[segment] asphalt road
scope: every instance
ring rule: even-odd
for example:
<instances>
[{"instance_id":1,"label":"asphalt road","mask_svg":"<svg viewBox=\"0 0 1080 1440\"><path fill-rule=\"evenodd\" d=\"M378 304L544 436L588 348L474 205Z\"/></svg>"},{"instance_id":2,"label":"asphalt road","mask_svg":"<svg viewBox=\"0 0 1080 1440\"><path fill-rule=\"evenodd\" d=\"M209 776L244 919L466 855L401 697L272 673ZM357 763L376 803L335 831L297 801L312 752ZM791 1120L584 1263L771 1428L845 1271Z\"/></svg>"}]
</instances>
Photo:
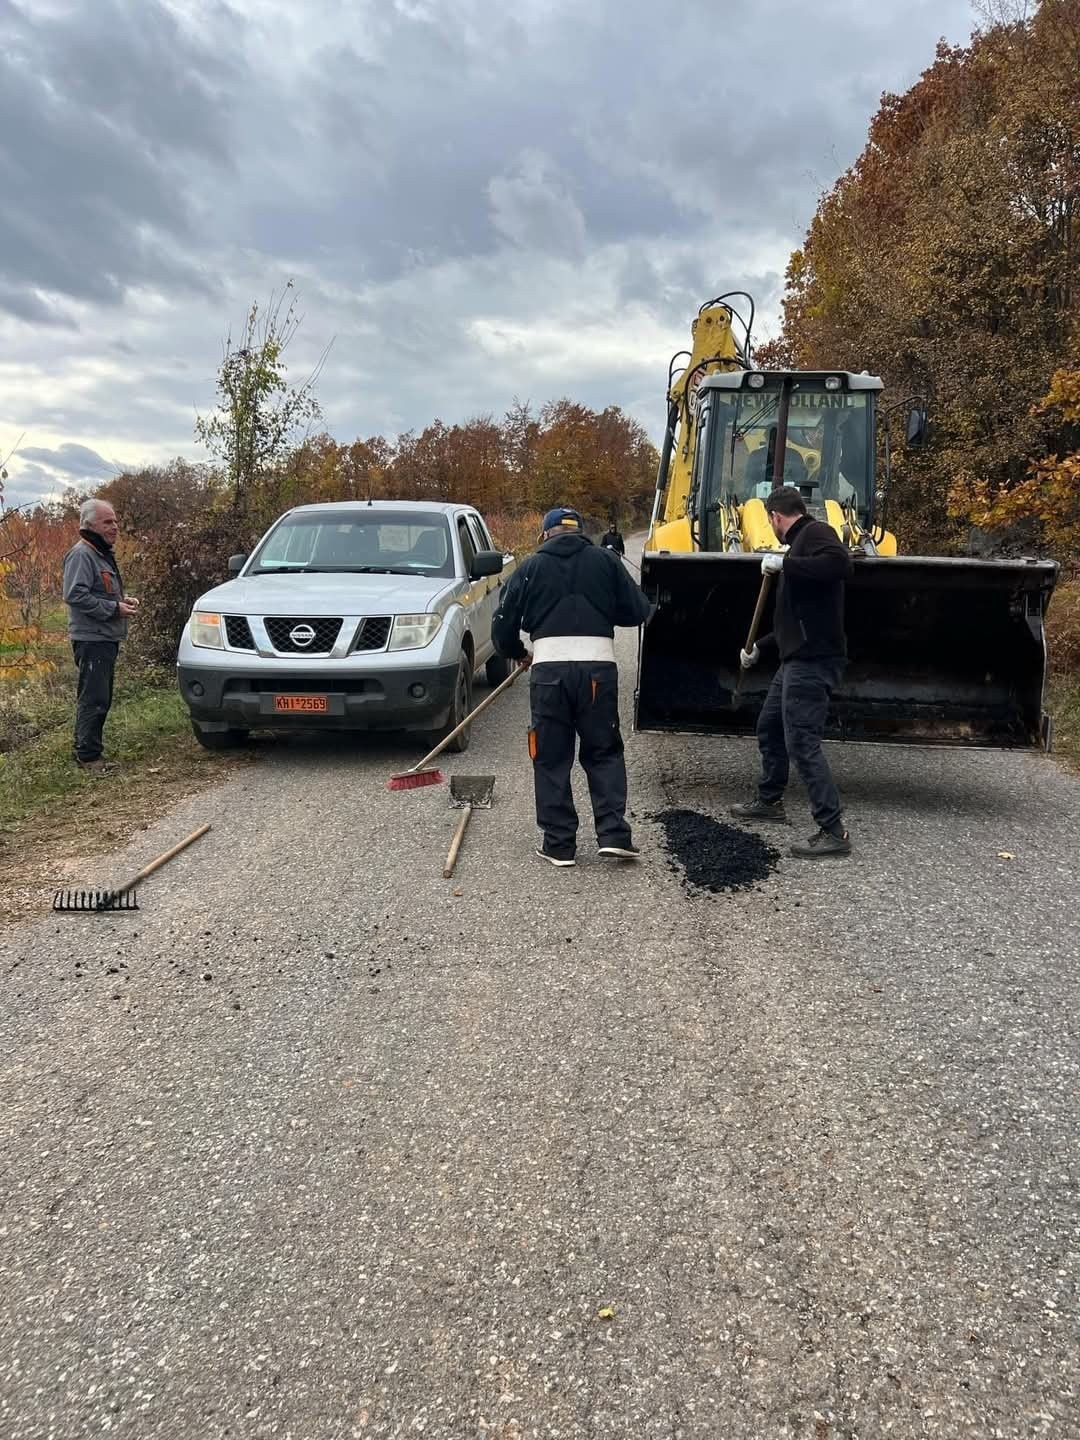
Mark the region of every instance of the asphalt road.
<instances>
[{"instance_id":1,"label":"asphalt road","mask_svg":"<svg viewBox=\"0 0 1080 1440\"><path fill-rule=\"evenodd\" d=\"M688 895L660 852L651 815L670 803L716 814L753 787L753 742L628 736L639 867L610 867L583 848L578 868L558 873L535 858L523 683L484 716L458 772L497 774L496 808L474 816L454 881L440 879L455 814L444 786L391 795L383 780L418 756L403 743L317 737L266 746L262 764L181 805L85 881L125 875L206 819L214 830L142 888L135 916L44 918L0 938L0 1437L154 1437L662 1437L1073 1437L1079 1435L1077 1000L1080 782L1041 757L832 746L857 855L818 867L786 859L762 888L732 897ZM633 642L622 638L625 705L632 693Z\"/></svg>"}]
</instances>

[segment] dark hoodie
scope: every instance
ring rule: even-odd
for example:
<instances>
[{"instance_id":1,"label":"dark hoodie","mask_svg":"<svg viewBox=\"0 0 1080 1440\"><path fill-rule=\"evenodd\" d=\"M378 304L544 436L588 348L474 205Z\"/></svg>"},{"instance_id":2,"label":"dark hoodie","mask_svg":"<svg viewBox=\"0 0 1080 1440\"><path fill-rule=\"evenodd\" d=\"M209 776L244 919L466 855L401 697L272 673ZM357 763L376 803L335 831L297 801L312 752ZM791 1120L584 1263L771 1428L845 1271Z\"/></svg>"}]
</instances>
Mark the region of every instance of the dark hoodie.
<instances>
[{"instance_id":1,"label":"dark hoodie","mask_svg":"<svg viewBox=\"0 0 1080 1440\"><path fill-rule=\"evenodd\" d=\"M527 632L533 640L558 636L613 636L615 626L636 627L649 619L653 607L613 552L597 548L582 534L564 534L548 540L513 573L503 592L501 604L493 619L492 640L500 656L519 660L527 654L519 633Z\"/></svg>"},{"instance_id":2,"label":"dark hoodie","mask_svg":"<svg viewBox=\"0 0 1080 1440\"><path fill-rule=\"evenodd\" d=\"M762 651L778 650L780 660L839 659L846 655L844 619L844 589L853 568L852 554L829 525L804 515L788 530L786 538L789 548L785 556L775 600L773 632L758 641Z\"/></svg>"}]
</instances>

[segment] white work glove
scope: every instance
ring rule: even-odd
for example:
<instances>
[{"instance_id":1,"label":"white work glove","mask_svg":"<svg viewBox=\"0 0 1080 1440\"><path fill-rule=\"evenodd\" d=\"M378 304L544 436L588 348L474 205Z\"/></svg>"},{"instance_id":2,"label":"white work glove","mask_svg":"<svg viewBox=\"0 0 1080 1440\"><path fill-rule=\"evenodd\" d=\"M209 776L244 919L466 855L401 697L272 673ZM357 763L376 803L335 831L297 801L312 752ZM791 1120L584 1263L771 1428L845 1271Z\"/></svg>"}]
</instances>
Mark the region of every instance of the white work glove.
<instances>
[{"instance_id":1,"label":"white work glove","mask_svg":"<svg viewBox=\"0 0 1080 1440\"><path fill-rule=\"evenodd\" d=\"M760 653L758 645L756 643L750 653L744 649L740 650L740 663L741 667L744 671L753 668L758 662L760 658Z\"/></svg>"},{"instance_id":2,"label":"white work glove","mask_svg":"<svg viewBox=\"0 0 1080 1440\"><path fill-rule=\"evenodd\" d=\"M776 574L782 571L784 562L784 557L782 553L776 552L769 552L763 555L761 566L762 575Z\"/></svg>"}]
</instances>

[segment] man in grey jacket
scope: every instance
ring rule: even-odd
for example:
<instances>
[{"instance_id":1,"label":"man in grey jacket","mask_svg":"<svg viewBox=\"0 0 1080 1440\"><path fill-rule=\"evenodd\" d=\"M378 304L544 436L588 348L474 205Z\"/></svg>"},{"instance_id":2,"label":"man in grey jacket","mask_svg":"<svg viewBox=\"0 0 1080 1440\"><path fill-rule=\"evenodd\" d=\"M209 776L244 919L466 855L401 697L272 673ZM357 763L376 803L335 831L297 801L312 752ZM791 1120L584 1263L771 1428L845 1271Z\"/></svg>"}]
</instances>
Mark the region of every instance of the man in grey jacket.
<instances>
[{"instance_id":1,"label":"man in grey jacket","mask_svg":"<svg viewBox=\"0 0 1080 1440\"><path fill-rule=\"evenodd\" d=\"M103 770L103 727L112 702L114 671L121 641L126 637L128 621L138 608L138 600L124 595L123 583L113 551L119 528L114 509L108 502L90 499L80 509L80 540L64 557L63 598L68 608L69 632L78 673L74 752L78 765L94 771Z\"/></svg>"}]
</instances>

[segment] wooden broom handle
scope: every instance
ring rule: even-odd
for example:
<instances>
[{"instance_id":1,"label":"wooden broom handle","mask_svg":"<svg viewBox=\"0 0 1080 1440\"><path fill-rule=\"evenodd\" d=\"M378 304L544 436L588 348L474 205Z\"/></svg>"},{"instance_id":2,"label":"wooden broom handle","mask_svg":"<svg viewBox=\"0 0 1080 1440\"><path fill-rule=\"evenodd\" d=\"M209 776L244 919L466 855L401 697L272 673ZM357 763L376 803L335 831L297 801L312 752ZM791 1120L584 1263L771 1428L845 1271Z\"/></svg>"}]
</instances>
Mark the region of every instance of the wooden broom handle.
<instances>
[{"instance_id":1,"label":"wooden broom handle","mask_svg":"<svg viewBox=\"0 0 1080 1440\"><path fill-rule=\"evenodd\" d=\"M133 878L111 893L118 895L123 894L130 890L211 829L211 825L207 823L201 826L151 862L136 874Z\"/></svg>"},{"instance_id":2,"label":"wooden broom handle","mask_svg":"<svg viewBox=\"0 0 1080 1440\"><path fill-rule=\"evenodd\" d=\"M437 757L455 737L459 734L489 705L522 674L525 667L517 665L510 675L494 689L452 730L442 739L438 745L404 774L410 774L422 770L429 762Z\"/></svg>"}]
</instances>

